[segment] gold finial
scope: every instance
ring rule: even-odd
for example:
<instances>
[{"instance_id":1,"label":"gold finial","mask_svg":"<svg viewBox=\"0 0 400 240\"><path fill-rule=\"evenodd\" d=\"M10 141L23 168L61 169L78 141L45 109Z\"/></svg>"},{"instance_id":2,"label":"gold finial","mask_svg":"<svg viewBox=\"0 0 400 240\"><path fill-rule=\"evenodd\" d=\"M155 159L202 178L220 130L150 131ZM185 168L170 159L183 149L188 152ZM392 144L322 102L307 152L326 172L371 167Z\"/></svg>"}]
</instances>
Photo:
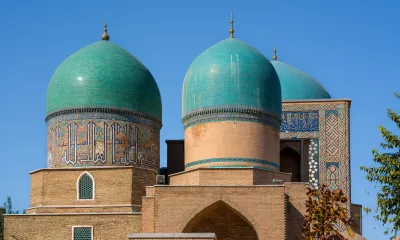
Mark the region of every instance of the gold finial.
<instances>
[{"instance_id":1,"label":"gold finial","mask_svg":"<svg viewBox=\"0 0 400 240\"><path fill-rule=\"evenodd\" d=\"M274 46L274 53L273 60L276 61L277 59L276 50L276 46Z\"/></svg>"},{"instance_id":2,"label":"gold finial","mask_svg":"<svg viewBox=\"0 0 400 240\"><path fill-rule=\"evenodd\" d=\"M234 34L233 23L234 23L233 18L233 9L231 12L231 18L230 23L231 27L229 33L230 31L230 38L234 38Z\"/></svg>"},{"instance_id":3,"label":"gold finial","mask_svg":"<svg viewBox=\"0 0 400 240\"><path fill-rule=\"evenodd\" d=\"M102 40L108 41L110 38L110 37L107 32L107 25L108 24L104 23L104 31L102 35Z\"/></svg>"}]
</instances>

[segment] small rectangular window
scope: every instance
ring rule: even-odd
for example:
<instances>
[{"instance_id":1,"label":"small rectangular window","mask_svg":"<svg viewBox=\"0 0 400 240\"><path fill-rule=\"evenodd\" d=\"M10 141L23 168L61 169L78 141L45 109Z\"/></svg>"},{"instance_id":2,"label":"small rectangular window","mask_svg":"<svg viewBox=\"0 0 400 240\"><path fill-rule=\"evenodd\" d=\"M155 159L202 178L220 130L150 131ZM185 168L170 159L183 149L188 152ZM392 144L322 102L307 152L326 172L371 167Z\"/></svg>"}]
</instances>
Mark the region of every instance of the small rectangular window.
<instances>
[{"instance_id":1,"label":"small rectangular window","mask_svg":"<svg viewBox=\"0 0 400 240\"><path fill-rule=\"evenodd\" d=\"M73 240L93 240L93 228L91 227L73 227Z\"/></svg>"}]
</instances>

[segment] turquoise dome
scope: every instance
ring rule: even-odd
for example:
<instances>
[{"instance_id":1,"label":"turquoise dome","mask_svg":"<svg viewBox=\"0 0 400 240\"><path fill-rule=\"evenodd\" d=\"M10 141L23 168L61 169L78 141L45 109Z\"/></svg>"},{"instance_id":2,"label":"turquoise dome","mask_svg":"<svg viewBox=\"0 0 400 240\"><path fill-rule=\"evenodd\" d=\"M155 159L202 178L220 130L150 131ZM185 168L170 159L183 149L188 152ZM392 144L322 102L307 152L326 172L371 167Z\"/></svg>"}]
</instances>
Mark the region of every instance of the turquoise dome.
<instances>
[{"instance_id":1,"label":"turquoise dome","mask_svg":"<svg viewBox=\"0 0 400 240\"><path fill-rule=\"evenodd\" d=\"M257 110L266 112L280 119L282 107L281 102L281 89L279 79L274 68L268 59L253 47L235 38L229 38L215 44L199 55L191 64L185 76L182 93L182 111L183 117L194 112L210 109L223 108L234 109Z\"/></svg>"},{"instance_id":2,"label":"turquoise dome","mask_svg":"<svg viewBox=\"0 0 400 240\"><path fill-rule=\"evenodd\" d=\"M47 115L63 110L87 108L109 108L142 113L147 114L161 120L162 114L162 106L160 92L156 82L148 69L136 58L128 52L117 45L111 42L105 40L96 42L81 49L70 56L57 68L48 86L47 95Z\"/></svg>"},{"instance_id":3,"label":"turquoise dome","mask_svg":"<svg viewBox=\"0 0 400 240\"><path fill-rule=\"evenodd\" d=\"M330 94L327 91L319 82L307 74L292 66L288 64L278 61L273 61L271 62L275 69L278 75L281 84L282 92L282 100L296 100L319 99L327 99L331 98Z\"/></svg>"}]
</instances>

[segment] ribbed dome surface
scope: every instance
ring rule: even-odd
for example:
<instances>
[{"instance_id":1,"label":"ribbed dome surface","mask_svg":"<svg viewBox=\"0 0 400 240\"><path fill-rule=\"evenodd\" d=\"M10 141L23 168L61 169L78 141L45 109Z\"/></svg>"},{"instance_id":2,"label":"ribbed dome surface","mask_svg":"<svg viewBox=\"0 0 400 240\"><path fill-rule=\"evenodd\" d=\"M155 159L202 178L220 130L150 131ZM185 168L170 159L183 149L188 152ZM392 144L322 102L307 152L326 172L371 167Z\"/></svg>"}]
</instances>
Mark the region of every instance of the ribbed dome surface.
<instances>
[{"instance_id":1,"label":"ribbed dome surface","mask_svg":"<svg viewBox=\"0 0 400 240\"><path fill-rule=\"evenodd\" d=\"M288 64L278 61L273 61L271 62L275 69L279 77L280 82L282 91L282 100L296 100L323 99L327 99L331 98L330 94L327 91L319 82L307 74L296 68Z\"/></svg>"},{"instance_id":2,"label":"ribbed dome surface","mask_svg":"<svg viewBox=\"0 0 400 240\"><path fill-rule=\"evenodd\" d=\"M79 50L66 59L56 70L49 84L47 92L47 115L61 110L91 107L113 108L117 109L140 112L148 114L161 120L161 108L162 110L161 98L159 89L152 75L146 67L137 59L128 52L112 42L106 41L98 41Z\"/></svg>"},{"instance_id":3,"label":"ribbed dome surface","mask_svg":"<svg viewBox=\"0 0 400 240\"><path fill-rule=\"evenodd\" d=\"M219 42L209 48L201 54L193 61L186 74L184 81L182 95L182 111L183 117L188 114L196 111L214 108L235 108L261 110L272 114L280 119L281 111L281 90L279 80L274 68L268 59L253 47L235 38L230 38Z\"/></svg>"}]
</instances>

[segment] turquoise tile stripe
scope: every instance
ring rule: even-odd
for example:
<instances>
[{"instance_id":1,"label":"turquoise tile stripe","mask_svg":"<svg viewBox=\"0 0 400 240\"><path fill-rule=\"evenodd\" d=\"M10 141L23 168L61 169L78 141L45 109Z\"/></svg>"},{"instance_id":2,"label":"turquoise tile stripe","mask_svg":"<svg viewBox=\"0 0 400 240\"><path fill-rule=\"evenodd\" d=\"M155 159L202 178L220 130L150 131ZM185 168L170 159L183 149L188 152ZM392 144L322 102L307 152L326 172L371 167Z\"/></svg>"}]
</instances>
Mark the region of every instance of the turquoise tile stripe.
<instances>
[{"instance_id":1,"label":"turquoise tile stripe","mask_svg":"<svg viewBox=\"0 0 400 240\"><path fill-rule=\"evenodd\" d=\"M218 43L210 47L196 58L192 63L185 76L182 93L182 113L183 117L196 111L203 110L211 107L216 108L233 108L257 110L266 112L280 118L281 114L281 89L279 80L275 70L269 60L262 54L254 48L247 44L235 38L229 38Z\"/></svg>"},{"instance_id":2,"label":"turquoise tile stripe","mask_svg":"<svg viewBox=\"0 0 400 240\"><path fill-rule=\"evenodd\" d=\"M159 89L150 71L137 59L128 52L112 42L106 41L99 41L85 47L76 52L66 59L56 70L49 84L47 94L47 115L61 110L91 107L106 107L130 110L132 111L146 113L161 120L162 110L161 97Z\"/></svg>"},{"instance_id":3,"label":"turquoise tile stripe","mask_svg":"<svg viewBox=\"0 0 400 240\"><path fill-rule=\"evenodd\" d=\"M185 168L187 168L200 165L212 163L224 163L229 162L234 163L241 163L239 162L246 163L253 163L260 164L275 168L275 169L279 170L280 167L279 164L266 160L247 158L208 158L210 159L206 159L195 161L185 164ZM239 164L234 165L239 166ZM246 167L250 167L248 166L243 166ZM215 167L217 166L212 166ZM223 167L225 166L220 166Z\"/></svg>"},{"instance_id":4,"label":"turquoise tile stripe","mask_svg":"<svg viewBox=\"0 0 400 240\"><path fill-rule=\"evenodd\" d=\"M319 82L307 74L296 68L288 64L278 61L273 61L271 62L275 69L279 77L280 82L282 91L282 100L319 99L327 99L331 98L330 94L327 91Z\"/></svg>"}]
</instances>

